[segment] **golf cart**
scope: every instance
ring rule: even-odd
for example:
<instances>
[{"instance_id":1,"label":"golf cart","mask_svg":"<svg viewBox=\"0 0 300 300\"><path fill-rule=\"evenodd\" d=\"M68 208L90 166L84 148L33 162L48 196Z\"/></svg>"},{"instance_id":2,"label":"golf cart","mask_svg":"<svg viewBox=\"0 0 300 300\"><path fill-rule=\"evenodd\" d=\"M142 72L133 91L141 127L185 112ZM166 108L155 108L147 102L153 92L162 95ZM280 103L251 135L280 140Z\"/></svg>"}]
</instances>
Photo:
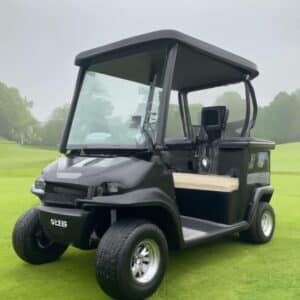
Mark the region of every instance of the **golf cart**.
<instances>
[{"instance_id":1,"label":"golf cart","mask_svg":"<svg viewBox=\"0 0 300 300\"><path fill-rule=\"evenodd\" d=\"M255 243L266 243L272 238L275 224L274 212L269 203L274 190L270 185L270 151L275 146L273 142L252 138L249 133L255 124L257 113L257 103L251 80L259 74L253 63L233 54L176 31L159 31L128 39L80 53L74 62L80 67L73 100L60 147L63 156L46 167L32 186L32 193L40 198L42 204L31 209L19 218L13 231L13 246L19 257L31 264L41 264L57 260L70 245L82 249L96 248L96 278L102 289L114 299L145 299L157 289L165 273L169 249L181 249L199 244L221 236L238 233L243 240ZM239 82L243 84L245 92L245 114L242 120L230 122L230 111L223 105L203 107L197 121L192 121L189 96L191 92L232 84ZM184 133L183 138L166 138L166 131L171 93L177 95L180 122Z\"/></svg>"}]
</instances>

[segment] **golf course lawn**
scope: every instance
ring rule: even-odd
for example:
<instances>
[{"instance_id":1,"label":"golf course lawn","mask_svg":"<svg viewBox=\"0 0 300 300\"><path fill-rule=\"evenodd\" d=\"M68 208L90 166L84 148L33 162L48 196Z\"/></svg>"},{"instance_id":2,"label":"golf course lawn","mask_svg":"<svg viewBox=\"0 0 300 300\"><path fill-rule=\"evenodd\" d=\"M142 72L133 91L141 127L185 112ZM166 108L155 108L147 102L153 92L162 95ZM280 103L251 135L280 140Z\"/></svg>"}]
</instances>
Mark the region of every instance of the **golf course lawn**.
<instances>
[{"instance_id":1,"label":"golf course lawn","mask_svg":"<svg viewBox=\"0 0 300 300\"><path fill-rule=\"evenodd\" d=\"M151 299L224 299L261 299L265 300L284 299L300 299L300 144L295 144L278 145L272 156L272 184L275 188L275 193L272 201L277 217L277 225L274 237L270 243L263 245L253 245L240 242L237 235L232 236L197 247L178 252L171 252L168 267L165 278L159 289ZM45 265L35 266L24 263L15 254L11 245L11 234L17 218L29 208L39 203L38 199L29 193L31 184L39 174L42 168L58 156L57 152L20 146L0 139L0 300L15 299L33 300L38 299L72 300L81 299L109 299L100 289L95 280L94 260L95 251L81 251L70 247L59 261Z\"/></svg>"}]
</instances>

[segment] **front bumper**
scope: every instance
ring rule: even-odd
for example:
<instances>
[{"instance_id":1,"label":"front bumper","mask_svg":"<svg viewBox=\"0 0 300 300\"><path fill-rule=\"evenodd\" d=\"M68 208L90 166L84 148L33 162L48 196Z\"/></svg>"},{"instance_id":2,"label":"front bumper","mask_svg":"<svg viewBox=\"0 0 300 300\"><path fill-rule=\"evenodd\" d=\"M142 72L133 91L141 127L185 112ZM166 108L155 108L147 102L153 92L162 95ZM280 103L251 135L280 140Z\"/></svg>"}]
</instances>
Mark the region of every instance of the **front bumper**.
<instances>
[{"instance_id":1,"label":"front bumper","mask_svg":"<svg viewBox=\"0 0 300 300\"><path fill-rule=\"evenodd\" d=\"M39 211L39 219L44 231L48 238L56 242L63 244L72 244L79 248L85 249L89 248L90 237L94 227L94 216L93 212L82 209L65 208L44 206L38 206L37 208Z\"/></svg>"}]
</instances>

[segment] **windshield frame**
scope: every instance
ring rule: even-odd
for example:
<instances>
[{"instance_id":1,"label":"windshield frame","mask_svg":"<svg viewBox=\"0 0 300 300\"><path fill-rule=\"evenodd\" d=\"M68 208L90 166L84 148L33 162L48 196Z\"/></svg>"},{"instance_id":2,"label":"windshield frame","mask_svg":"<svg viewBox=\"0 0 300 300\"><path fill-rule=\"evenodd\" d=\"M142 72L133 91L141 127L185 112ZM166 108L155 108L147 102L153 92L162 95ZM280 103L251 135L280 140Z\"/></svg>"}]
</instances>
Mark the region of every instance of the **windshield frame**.
<instances>
[{"instance_id":1,"label":"windshield frame","mask_svg":"<svg viewBox=\"0 0 300 300\"><path fill-rule=\"evenodd\" d=\"M122 57L123 53L119 56L114 53L109 57L105 56L105 58L101 57L89 65L80 67L76 81L75 88L71 105L63 135L60 146L60 152L65 153L72 150L83 150L87 149L100 150L102 149L106 151L111 149L114 153L116 149L127 150L136 150L138 151L143 150L154 151L156 147L164 147L164 138L165 134L170 92L172 83L177 51L177 43L168 43L166 47L167 52L162 72L163 79L162 88L162 98L160 108L158 114L156 138L155 144L151 145L147 143L148 147L137 147L134 145L107 145L99 144L95 145L89 144L88 147L84 144L72 145L67 145L74 117L82 86L84 81L85 75L91 65L93 65L102 61L108 61L117 57ZM126 53L126 55L132 55L149 50L146 46L142 49L135 50ZM157 50L157 47L153 48Z\"/></svg>"}]
</instances>

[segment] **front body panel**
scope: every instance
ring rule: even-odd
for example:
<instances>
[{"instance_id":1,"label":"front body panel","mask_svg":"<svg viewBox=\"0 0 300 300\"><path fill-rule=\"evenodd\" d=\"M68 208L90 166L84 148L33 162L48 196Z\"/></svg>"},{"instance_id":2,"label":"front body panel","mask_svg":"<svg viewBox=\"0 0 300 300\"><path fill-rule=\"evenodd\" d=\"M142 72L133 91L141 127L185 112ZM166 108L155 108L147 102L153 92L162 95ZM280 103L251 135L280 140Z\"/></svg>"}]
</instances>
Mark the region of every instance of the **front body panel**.
<instances>
[{"instance_id":1,"label":"front body panel","mask_svg":"<svg viewBox=\"0 0 300 300\"><path fill-rule=\"evenodd\" d=\"M90 236L94 228L94 216L92 212L78 209L57 208L53 207L39 206L37 208L39 211L39 217L45 233L50 239L56 242L63 244L72 244L77 247L84 249L89 249Z\"/></svg>"},{"instance_id":2,"label":"front body panel","mask_svg":"<svg viewBox=\"0 0 300 300\"><path fill-rule=\"evenodd\" d=\"M39 196L45 204L54 205L58 205L75 206L75 199L91 199L96 196L101 196L100 187L101 189L103 184L112 183L117 184L119 191L116 193L121 194L135 190L153 187L158 188L172 198L174 198L174 191L171 173L165 172L163 165L156 161L148 161L131 157L111 157L107 158L74 156L76 157L63 157L48 166L41 175L46 184L46 189L45 194Z\"/></svg>"}]
</instances>

